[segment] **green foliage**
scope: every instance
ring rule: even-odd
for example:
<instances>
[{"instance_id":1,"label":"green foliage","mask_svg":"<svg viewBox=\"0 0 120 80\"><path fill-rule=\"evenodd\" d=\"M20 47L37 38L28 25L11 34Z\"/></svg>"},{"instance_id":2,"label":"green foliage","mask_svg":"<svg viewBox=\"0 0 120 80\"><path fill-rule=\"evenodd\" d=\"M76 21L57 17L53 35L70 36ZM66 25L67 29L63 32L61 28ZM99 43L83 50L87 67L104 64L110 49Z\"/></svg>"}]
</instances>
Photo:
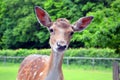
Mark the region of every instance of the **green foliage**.
<instances>
[{"instance_id":1,"label":"green foliage","mask_svg":"<svg viewBox=\"0 0 120 80\"><path fill-rule=\"evenodd\" d=\"M44 38L44 40L39 40L39 37L37 36L39 33L38 24L34 13L34 6L38 4L42 5L43 3L36 0L28 1L30 0L20 0L22 1L16 0L11 1L7 0L3 0L1 5L2 11L1 10L2 15L1 15L0 19L2 19L2 22L0 23L1 27L0 27L1 29L0 30L1 34L0 39L0 48L7 48L5 49L11 48L13 49L21 47L22 48L28 48L37 47L39 48L43 46L37 46L34 44L36 44L40 45L39 44L44 42L45 43L48 38L46 35L47 38ZM41 30L41 34L42 33L47 30ZM43 45L44 47L44 44Z\"/></svg>"},{"instance_id":2,"label":"green foliage","mask_svg":"<svg viewBox=\"0 0 120 80\"><path fill-rule=\"evenodd\" d=\"M75 57L79 56L80 57L119 57L119 55L115 54L115 50L113 49L106 48L104 49L100 49L90 48L88 49L82 48L78 49L70 49L65 52L65 56ZM3 56L27 56L31 54L35 54L46 55L50 55L50 49L44 49L40 50L34 49L29 50L27 49L18 49L16 50L0 50L0 55Z\"/></svg>"},{"instance_id":3,"label":"green foliage","mask_svg":"<svg viewBox=\"0 0 120 80\"><path fill-rule=\"evenodd\" d=\"M71 57L75 56L78 57L76 56L83 57L117 57L119 56L115 54L115 50L107 48L103 49L99 49L91 48L88 49L82 48L78 49L70 49L67 51L66 52L66 56L71 56Z\"/></svg>"},{"instance_id":4,"label":"green foliage","mask_svg":"<svg viewBox=\"0 0 120 80\"><path fill-rule=\"evenodd\" d=\"M65 18L69 19L71 23L72 23L79 19L80 17L85 16L94 16L94 19L87 29L80 33L75 33L71 41L71 45L70 46L75 48L76 47L85 47L90 48L88 47L103 48L111 48L116 49L116 53L120 53L120 13L119 15L120 9L120 0L45 0L47 1L39 0L13 0L1 0L0 5L0 49L8 49L27 48L48 48L49 46L48 42L49 38L49 34L47 30L38 24L34 11L34 6L40 6L48 12L53 21L54 21L58 18Z\"/></svg>"},{"instance_id":5,"label":"green foliage","mask_svg":"<svg viewBox=\"0 0 120 80\"><path fill-rule=\"evenodd\" d=\"M88 47L107 47L114 48L118 50L119 53L120 49L120 44L119 46L120 42L120 15L118 14L119 10L119 9L115 9L117 8L116 5L114 9L114 5L115 5L117 4L115 3L120 4L120 2L118 2L117 0L112 3L110 8L105 8L100 11L93 12L89 12L87 15L94 15L94 19L93 24L92 22L88 30L89 31L84 31L82 36L84 36L85 38L81 38L84 39L85 45ZM88 38L88 40L86 40L86 37L89 37ZM117 7L119 8L119 6Z\"/></svg>"},{"instance_id":6,"label":"green foliage","mask_svg":"<svg viewBox=\"0 0 120 80\"><path fill-rule=\"evenodd\" d=\"M43 50L45 49L41 50L33 49L30 50L26 49L18 49L16 50L0 50L0 55L3 56L27 56L31 54L39 54L44 55L42 54L47 55L51 54L50 53L50 50L48 49Z\"/></svg>"},{"instance_id":7,"label":"green foliage","mask_svg":"<svg viewBox=\"0 0 120 80\"><path fill-rule=\"evenodd\" d=\"M87 29L80 34L78 33L75 34L72 40L72 42L78 41L82 41L84 43L85 47L99 47L97 48L101 47L104 48L106 47L113 48L117 50L117 53L120 53L120 44L119 46L120 42L120 17L119 12L120 10L118 4L120 4L120 1L118 0L114 1L112 1L114 3L111 3L111 0L109 3L106 3L109 5L105 6L104 4L100 4L96 5L97 4L89 3L89 2L82 8L83 10L84 11L90 8L88 7L91 7L92 11L88 12L87 15L88 16L92 16L90 15L94 16L94 20L93 21Z\"/></svg>"}]
</instances>

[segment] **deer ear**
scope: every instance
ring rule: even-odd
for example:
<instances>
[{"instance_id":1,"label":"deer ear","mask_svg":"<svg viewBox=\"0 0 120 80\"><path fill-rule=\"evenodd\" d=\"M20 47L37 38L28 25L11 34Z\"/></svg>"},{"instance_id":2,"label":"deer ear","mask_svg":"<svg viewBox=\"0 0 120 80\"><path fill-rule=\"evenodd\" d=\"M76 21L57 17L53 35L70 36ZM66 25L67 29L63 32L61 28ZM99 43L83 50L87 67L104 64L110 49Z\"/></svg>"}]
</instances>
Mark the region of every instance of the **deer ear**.
<instances>
[{"instance_id":1,"label":"deer ear","mask_svg":"<svg viewBox=\"0 0 120 80\"><path fill-rule=\"evenodd\" d=\"M85 17L81 18L77 21L76 21L74 25L73 23L73 30L76 31L82 31L83 30L89 25L93 18L93 16L88 16L90 17Z\"/></svg>"},{"instance_id":2,"label":"deer ear","mask_svg":"<svg viewBox=\"0 0 120 80\"><path fill-rule=\"evenodd\" d=\"M51 26L51 22L52 23L50 18L47 12L41 8L37 6L35 6L35 12L39 23L44 26L49 27Z\"/></svg>"}]
</instances>

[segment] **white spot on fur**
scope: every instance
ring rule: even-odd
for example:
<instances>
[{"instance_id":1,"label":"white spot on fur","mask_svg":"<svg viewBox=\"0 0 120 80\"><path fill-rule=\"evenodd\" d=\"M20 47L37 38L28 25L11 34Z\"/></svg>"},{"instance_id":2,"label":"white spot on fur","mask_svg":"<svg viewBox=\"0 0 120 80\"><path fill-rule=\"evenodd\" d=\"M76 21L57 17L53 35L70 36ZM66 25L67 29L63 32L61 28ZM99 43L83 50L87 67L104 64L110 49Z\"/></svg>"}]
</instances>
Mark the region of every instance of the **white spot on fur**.
<instances>
[{"instance_id":1,"label":"white spot on fur","mask_svg":"<svg viewBox=\"0 0 120 80\"><path fill-rule=\"evenodd\" d=\"M43 75L43 72L42 72L38 75L41 76Z\"/></svg>"},{"instance_id":2,"label":"white spot on fur","mask_svg":"<svg viewBox=\"0 0 120 80\"><path fill-rule=\"evenodd\" d=\"M36 72L33 74L36 75L38 73Z\"/></svg>"},{"instance_id":3,"label":"white spot on fur","mask_svg":"<svg viewBox=\"0 0 120 80\"><path fill-rule=\"evenodd\" d=\"M37 72L38 71L34 72L33 77L34 79L35 77L37 73Z\"/></svg>"},{"instance_id":4,"label":"white spot on fur","mask_svg":"<svg viewBox=\"0 0 120 80\"><path fill-rule=\"evenodd\" d=\"M45 62L44 58L43 60L42 58L42 62Z\"/></svg>"}]
</instances>

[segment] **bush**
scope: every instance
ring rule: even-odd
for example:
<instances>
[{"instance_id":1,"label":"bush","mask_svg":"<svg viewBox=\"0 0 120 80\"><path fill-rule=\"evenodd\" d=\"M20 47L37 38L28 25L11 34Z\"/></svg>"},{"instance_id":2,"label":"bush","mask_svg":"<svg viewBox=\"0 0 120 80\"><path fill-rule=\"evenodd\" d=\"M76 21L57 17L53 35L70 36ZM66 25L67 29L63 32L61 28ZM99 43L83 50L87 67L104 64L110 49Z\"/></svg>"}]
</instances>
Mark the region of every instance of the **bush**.
<instances>
[{"instance_id":1,"label":"bush","mask_svg":"<svg viewBox=\"0 0 120 80\"><path fill-rule=\"evenodd\" d=\"M88 48L90 49L82 48L78 48L80 49L69 49L65 52L65 56L74 57L106 57L111 58L109 57L116 58L120 56L114 52L116 51L113 49L106 48L104 49ZM46 55L50 55L50 49L43 49L39 50L35 49L29 49L31 50L27 49L19 49L15 50L0 50L0 56L24 56L22 57L27 56L31 54L35 54ZM92 62L92 60L84 59L78 59L80 60L74 59L69 59L69 64L82 65L93 65ZM112 66L112 62L114 61L111 60L95 60L95 65L97 66L101 66L108 67ZM21 63L21 61L25 58L14 58L16 59L12 58L8 58L4 59L4 57L1 57L0 60L0 62L4 62L2 61L13 63ZM63 63L66 63L67 60L65 59L64 58Z\"/></svg>"},{"instance_id":2,"label":"bush","mask_svg":"<svg viewBox=\"0 0 120 80\"><path fill-rule=\"evenodd\" d=\"M27 56L31 54L38 54L45 55L49 55L50 51L49 49L44 49L40 50L34 49L19 49L15 50L0 50L0 55L3 56Z\"/></svg>"},{"instance_id":3,"label":"bush","mask_svg":"<svg viewBox=\"0 0 120 80\"><path fill-rule=\"evenodd\" d=\"M70 49L67 51L66 52L66 56L71 56L71 57L75 56L84 57L119 57L117 56L119 55L115 54L115 50L113 49L106 48L102 49L91 48L85 49L87 48L82 48L78 49Z\"/></svg>"},{"instance_id":4,"label":"bush","mask_svg":"<svg viewBox=\"0 0 120 80\"><path fill-rule=\"evenodd\" d=\"M115 51L116 50L107 48L103 49L89 48L90 49L82 48L78 48L80 49L69 49L65 52L65 56L76 57L119 57L119 55L115 53ZM39 50L35 49L19 49L15 50L0 50L0 56L27 56L31 54L35 54L46 55L50 55L50 51L51 53L50 49L43 49Z\"/></svg>"}]
</instances>

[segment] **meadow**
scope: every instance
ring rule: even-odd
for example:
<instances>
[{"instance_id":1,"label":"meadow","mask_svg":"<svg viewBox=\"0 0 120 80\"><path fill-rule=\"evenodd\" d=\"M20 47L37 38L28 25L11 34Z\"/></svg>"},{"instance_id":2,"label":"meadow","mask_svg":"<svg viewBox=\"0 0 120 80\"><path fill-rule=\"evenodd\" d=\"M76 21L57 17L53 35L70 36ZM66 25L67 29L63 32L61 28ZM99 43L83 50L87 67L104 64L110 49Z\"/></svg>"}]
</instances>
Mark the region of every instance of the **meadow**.
<instances>
[{"instance_id":1,"label":"meadow","mask_svg":"<svg viewBox=\"0 0 120 80\"><path fill-rule=\"evenodd\" d=\"M112 71L111 69L107 69L103 68L95 69L94 70L92 69L88 66L89 67L85 66L81 66L83 67L72 65L74 66L70 65L70 66L63 65L64 80L112 80ZM19 64L0 64L0 80L16 80L17 72L18 72Z\"/></svg>"}]
</instances>

